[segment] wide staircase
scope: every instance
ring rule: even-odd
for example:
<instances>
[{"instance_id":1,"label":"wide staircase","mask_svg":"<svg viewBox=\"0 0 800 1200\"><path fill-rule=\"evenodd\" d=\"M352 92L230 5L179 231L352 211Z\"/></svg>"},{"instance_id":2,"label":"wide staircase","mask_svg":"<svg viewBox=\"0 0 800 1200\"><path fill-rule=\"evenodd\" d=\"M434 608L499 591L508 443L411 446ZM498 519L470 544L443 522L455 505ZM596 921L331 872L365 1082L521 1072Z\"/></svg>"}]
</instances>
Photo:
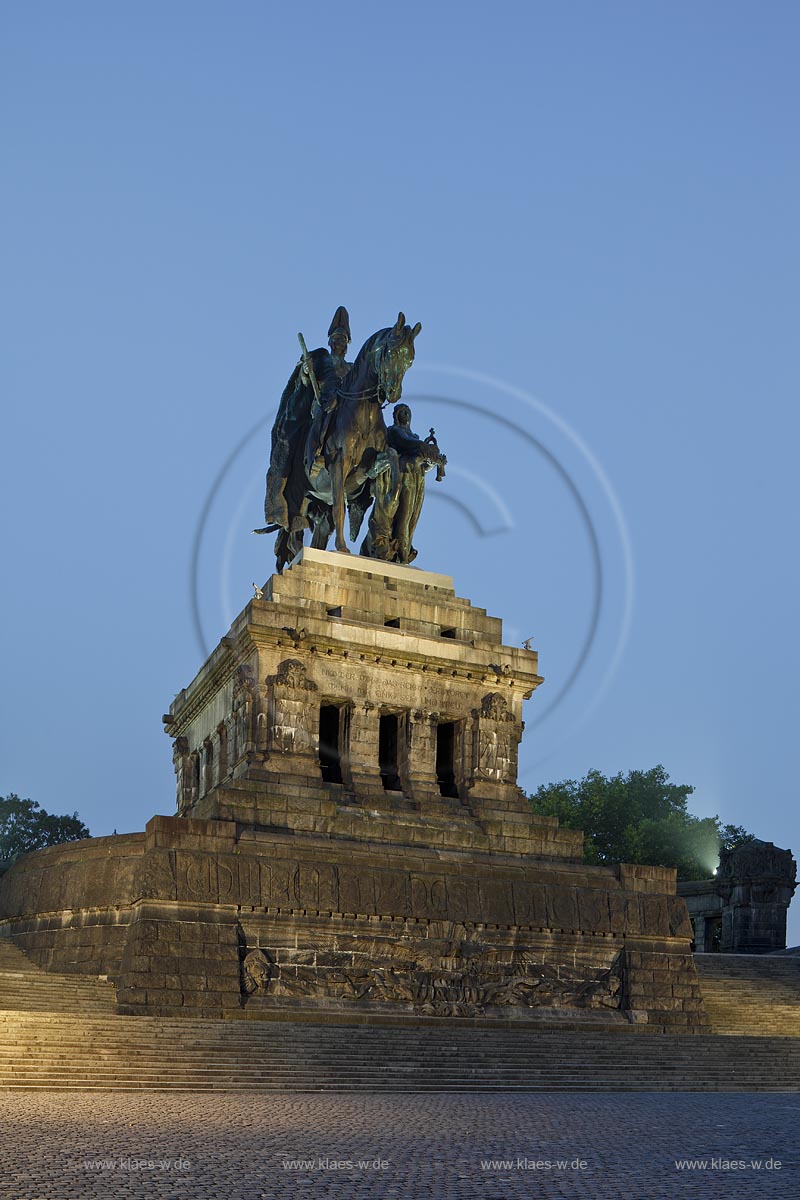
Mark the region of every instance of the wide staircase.
<instances>
[{"instance_id":1,"label":"wide staircase","mask_svg":"<svg viewBox=\"0 0 800 1200\"><path fill-rule=\"evenodd\" d=\"M116 1010L116 994L114 986L103 978L80 975L47 972L38 967L9 939L0 938L0 1010L44 1011L91 1015L114 1014Z\"/></svg>"},{"instance_id":2,"label":"wide staircase","mask_svg":"<svg viewBox=\"0 0 800 1200\"><path fill-rule=\"evenodd\" d=\"M451 1025L359 1026L286 1021L205 1021L193 1019L117 1016L113 1011L113 991L107 983L42 972L14 947L0 942L0 1090L136 1090L310 1092L704 1091L797 1091L800 1077L800 1037L669 1036L630 1026L613 1033L555 1029L460 1027Z\"/></svg>"},{"instance_id":3,"label":"wide staircase","mask_svg":"<svg viewBox=\"0 0 800 1200\"><path fill-rule=\"evenodd\" d=\"M800 1038L800 956L717 954L700 954L695 956L708 1018L714 1033L726 1035L750 1035Z\"/></svg>"}]
</instances>

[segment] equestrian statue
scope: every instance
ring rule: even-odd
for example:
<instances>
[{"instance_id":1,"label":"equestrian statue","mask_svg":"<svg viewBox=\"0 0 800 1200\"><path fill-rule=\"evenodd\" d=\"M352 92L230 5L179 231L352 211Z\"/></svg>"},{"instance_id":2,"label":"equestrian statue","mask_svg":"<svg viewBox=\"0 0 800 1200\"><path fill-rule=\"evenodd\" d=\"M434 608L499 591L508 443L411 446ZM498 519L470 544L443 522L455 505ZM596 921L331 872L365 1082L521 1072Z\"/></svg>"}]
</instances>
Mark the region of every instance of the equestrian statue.
<instances>
[{"instance_id":1,"label":"equestrian statue","mask_svg":"<svg viewBox=\"0 0 800 1200\"><path fill-rule=\"evenodd\" d=\"M418 555L411 541L421 510L425 472L437 466L437 479L443 478L446 458L439 450L433 429L425 440L410 431L410 408L400 402L404 374L413 362L415 340L422 328L419 322L411 329L401 311L395 324L368 337L352 364L345 358L351 338L348 311L340 305L328 331L328 347L308 351L302 335L298 334L302 355L283 392L273 428L265 501L265 526L254 533L277 533L275 552L278 573L299 554L306 529L312 530L311 546L324 550L333 532L337 552L350 553L345 536L345 518L348 514L350 539L355 540L369 510L368 532L360 554L389 562L409 563ZM394 404L394 424L387 430L382 408Z\"/></svg>"}]
</instances>

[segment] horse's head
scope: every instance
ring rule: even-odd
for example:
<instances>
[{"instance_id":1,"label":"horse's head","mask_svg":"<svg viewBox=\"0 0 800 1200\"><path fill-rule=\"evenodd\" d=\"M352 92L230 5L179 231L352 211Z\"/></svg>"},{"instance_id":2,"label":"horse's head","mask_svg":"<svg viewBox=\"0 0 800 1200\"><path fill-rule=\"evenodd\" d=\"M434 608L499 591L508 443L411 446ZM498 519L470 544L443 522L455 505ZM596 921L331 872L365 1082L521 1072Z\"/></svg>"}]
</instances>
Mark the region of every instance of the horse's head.
<instances>
[{"instance_id":1,"label":"horse's head","mask_svg":"<svg viewBox=\"0 0 800 1200\"><path fill-rule=\"evenodd\" d=\"M378 350L378 398L382 404L394 404L399 400L402 393L402 383L405 373L414 360L414 342L422 327L419 322L412 328L406 324L404 313L400 312L396 324L389 329L381 331Z\"/></svg>"}]
</instances>

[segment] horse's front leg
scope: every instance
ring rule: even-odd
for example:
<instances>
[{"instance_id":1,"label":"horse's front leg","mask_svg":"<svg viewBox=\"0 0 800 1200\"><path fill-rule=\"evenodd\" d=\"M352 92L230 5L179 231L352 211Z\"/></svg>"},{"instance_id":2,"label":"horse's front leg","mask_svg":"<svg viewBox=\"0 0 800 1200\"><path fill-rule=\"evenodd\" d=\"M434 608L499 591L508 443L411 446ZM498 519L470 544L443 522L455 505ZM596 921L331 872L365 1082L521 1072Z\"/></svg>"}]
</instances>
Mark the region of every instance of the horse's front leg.
<instances>
[{"instance_id":1,"label":"horse's front leg","mask_svg":"<svg viewBox=\"0 0 800 1200\"><path fill-rule=\"evenodd\" d=\"M328 466L332 486L333 500L332 510L335 533L335 547L337 551L344 553L350 553L344 534L346 500L345 491L345 480L343 456L341 450Z\"/></svg>"}]
</instances>

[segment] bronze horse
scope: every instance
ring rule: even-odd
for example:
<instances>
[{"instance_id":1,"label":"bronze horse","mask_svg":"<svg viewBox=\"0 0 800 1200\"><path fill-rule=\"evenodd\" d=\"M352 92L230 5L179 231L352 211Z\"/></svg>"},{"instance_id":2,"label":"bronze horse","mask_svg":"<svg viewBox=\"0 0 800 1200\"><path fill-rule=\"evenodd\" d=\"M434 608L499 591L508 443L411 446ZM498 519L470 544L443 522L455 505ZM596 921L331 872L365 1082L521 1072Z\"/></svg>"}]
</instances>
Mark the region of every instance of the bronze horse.
<instances>
[{"instance_id":1,"label":"bronze horse","mask_svg":"<svg viewBox=\"0 0 800 1200\"><path fill-rule=\"evenodd\" d=\"M351 539L355 539L374 495L375 506L370 541L370 556L390 559L394 550L390 543L391 516L382 519L384 507L390 507L400 482L398 454L387 445L387 429L381 408L400 399L404 374L414 360L414 341L421 329L421 323L409 328L401 312L395 325L377 332L366 341L349 371L338 386L327 416L318 411L306 434L302 465L296 460L295 470L304 470L302 513L305 525L313 530L312 547L324 549L333 531L336 551L350 553L345 537L345 513L349 509ZM298 514L289 512L289 527L268 526L263 532L278 530L276 553L278 571L300 551L303 539L302 527L298 532ZM372 482L381 477L380 488Z\"/></svg>"}]
</instances>

